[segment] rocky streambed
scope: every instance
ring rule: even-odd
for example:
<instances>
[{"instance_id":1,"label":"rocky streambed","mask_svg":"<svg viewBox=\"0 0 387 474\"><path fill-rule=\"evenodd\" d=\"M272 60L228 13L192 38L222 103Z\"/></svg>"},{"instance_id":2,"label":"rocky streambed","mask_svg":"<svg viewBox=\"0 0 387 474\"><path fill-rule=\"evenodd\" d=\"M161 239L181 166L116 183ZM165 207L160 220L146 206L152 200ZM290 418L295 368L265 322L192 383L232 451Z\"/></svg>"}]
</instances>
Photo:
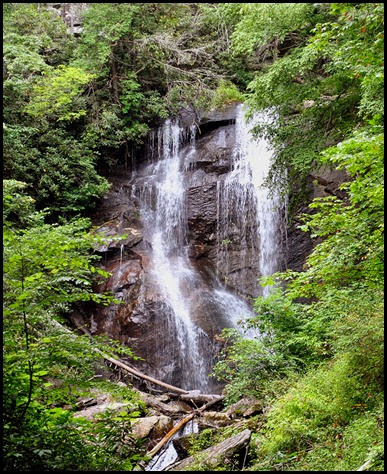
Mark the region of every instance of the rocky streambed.
<instances>
[{"instance_id":1,"label":"rocky streambed","mask_svg":"<svg viewBox=\"0 0 387 474\"><path fill-rule=\"evenodd\" d=\"M183 471L198 468L207 470L221 467L239 471L248 461L251 433L259 428L262 405L256 398L244 398L224 409L224 397L215 395L203 395L194 390L183 396L167 392L157 395L131 388L146 407L146 415L133 419L129 436L134 440L141 440L140 456L145 457L134 470L159 471ZM107 411L114 416L123 411L132 411L132 403L114 402L110 395L93 391L88 397L80 398L76 404L74 416L92 420ZM122 387L127 387L125 382L117 382Z\"/></svg>"}]
</instances>

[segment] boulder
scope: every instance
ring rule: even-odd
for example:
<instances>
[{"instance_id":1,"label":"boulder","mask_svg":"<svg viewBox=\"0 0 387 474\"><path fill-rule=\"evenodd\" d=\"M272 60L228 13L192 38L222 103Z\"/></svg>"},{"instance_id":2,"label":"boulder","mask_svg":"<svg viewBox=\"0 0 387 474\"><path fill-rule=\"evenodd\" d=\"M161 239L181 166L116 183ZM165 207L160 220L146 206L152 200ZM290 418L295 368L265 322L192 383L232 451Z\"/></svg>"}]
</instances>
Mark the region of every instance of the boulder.
<instances>
[{"instance_id":1,"label":"boulder","mask_svg":"<svg viewBox=\"0 0 387 474\"><path fill-rule=\"evenodd\" d=\"M253 397L248 398L243 398L232 405L228 408L227 412L226 412L230 419L233 419L239 417L248 417L258 413L262 412L262 402L257 399Z\"/></svg>"},{"instance_id":2,"label":"boulder","mask_svg":"<svg viewBox=\"0 0 387 474\"><path fill-rule=\"evenodd\" d=\"M232 421L230 417L227 413L212 411L205 411L198 420L199 424L206 426L218 427L222 427L230 425Z\"/></svg>"},{"instance_id":3,"label":"boulder","mask_svg":"<svg viewBox=\"0 0 387 474\"><path fill-rule=\"evenodd\" d=\"M161 438L173 427L173 423L172 419L164 415L159 416L152 416L148 417L140 418L133 420L132 433L133 437L137 439L144 438L148 437L151 433L151 438L155 440Z\"/></svg>"},{"instance_id":4,"label":"boulder","mask_svg":"<svg viewBox=\"0 0 387 474\"><path fill-rule=\"evenodd\" d=\"M251 430L246 429L241 432L205 450L200 453L200 464L207 468L214 468L222 464L246 447L250 440L251 434ZM196 456L190 456L172 467L169 471L179 471L188 470L198 462Z\"/></svg>"},{"instance_id":5,"label":"boulder","mask_svg":"<svg viewBox=\"0 0 387 474\"><path fill-rule=\"evenodd\" d=\"M157 441L166 435L173 427L173 420L169 417L164 415L160 415L156 424L154 425L152 435L152 439L157 440Z\"/></svg>"},{"instance_id":6,"label":"boulder","mask_svg":"<svg viewBox=\"0 0 387 474\"><path fill-rule=\"evenodd\" d=\"M110 403L98 405L91 406L75 413L74 414L75 419L79 417L84 417L89 420L93 419L96 415L108 410L111 411L117 411L129 405L128 403L120 403L116 402L114 403Z\"/></svg>"}]
</instances>

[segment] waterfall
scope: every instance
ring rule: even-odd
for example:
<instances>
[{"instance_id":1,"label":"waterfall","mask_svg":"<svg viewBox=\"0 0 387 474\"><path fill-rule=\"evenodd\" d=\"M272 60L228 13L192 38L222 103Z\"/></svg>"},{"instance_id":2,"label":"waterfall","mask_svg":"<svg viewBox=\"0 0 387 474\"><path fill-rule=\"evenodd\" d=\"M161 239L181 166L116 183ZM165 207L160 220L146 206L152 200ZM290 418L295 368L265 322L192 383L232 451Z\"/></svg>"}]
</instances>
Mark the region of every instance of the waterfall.
<instances>
[{"instance_id":1,"label":"waterfall","mask_svg":"<svg viewBox=\"0 0 387 474\"><path fill-rule=\"evenodd\" d=\"M120 268L122 264L123 254L124 248L124 244L121 244L120 247Z\"/></svg>"},{"instance_id":2,"label":"waterfall","mask_svg":"<svg viewBox=\"0 0 387 474\"><path fill-rule=\"evenodd\" d=\"M217 182L217 213L218 263L227 274L230 270L230 248L237 246L240 250L241 259L240 268L248 268L256 263L261 276L268 276L278 270L280 242L279 226L280 222L280 199L278 195L270 195L268 190L263 184L269 170L272 153L269 142L263 138L256 140L250 131L260 123L268 121L268 117L263 113L255 115L248 123L241 104L237 109L236 124L236 142L232 158L232 170L224 181ZM238 280L241 291L249 278L238 274ZM260 292L266 296L270 290L269 287L263 287Z\"/></svg>"},{"instance_id":3,"label":"waterfall","mask_svg":"<svg viewBox=\"0 0 387 474\"><path fill-rule=\"evenodd\" d=\"M242 298L231 292L221 273L235 275L238 284L234 285L242 293L250 279L250 285L257 286L256 281L260 275L267 275L277 270L279 210L279 200L275 197L269 197L266 189L261 186L269 169L271 152L265 140L255 141L249 130L258 122L266 117L258 116L247 125L241 105L237 110L236 125L236 139L232 157L232 171L225 177L218 176L217 187L217 264L221 271L209 279L203 276L188 256L187 189L186 177L196 153L194 128L184 129L176 122L169 119L150 136L151 150L141 178L132 187L132 197L139 200L144 239L143 255L147 263L147 277L158 290L157 297L160 302L157 318L162 318L163 334L155 335L166 351L170 339L175 339L173 353L165 354L171 361L169 373L163 377L185 389L210 390L211 384L209 377L214 361L214 324L218 333L222 327L232 327L243 331L238 324L239 320L253 315L250 305ZM220 147L225 146L226 136L222 130L216 143ZM238 251L237 267L231 260L232 251ZM250 330L245 336L254 337ZM261 294L267 294L268 289L264 289Z\"/></svg>"},{"instance_id":4,"label":"waterfall","mask_svg":"<svg viewBox=\"0 0 387 474\"><path fill-rule=\"evenodd\" d=\"M180 147L184 131L174 122L167 120L159 131L158 138L159 161L149 166L150 174L146 184L154 195L152 199L142 199L141 212L145 230L152 248L152 262L153 274L163 296L169 307L167 312L168 326L178 339L178 349L182 382L182 386L189 388L206 389L207 381L206 352L200 347L201 339L208 339L207 335L194 323L190 316L190 307L189 288L195 285L195 274L190 264L186 249L185 194L184 177L182 171L183 165L180 152Z\"/></svg>"}]
</instances>

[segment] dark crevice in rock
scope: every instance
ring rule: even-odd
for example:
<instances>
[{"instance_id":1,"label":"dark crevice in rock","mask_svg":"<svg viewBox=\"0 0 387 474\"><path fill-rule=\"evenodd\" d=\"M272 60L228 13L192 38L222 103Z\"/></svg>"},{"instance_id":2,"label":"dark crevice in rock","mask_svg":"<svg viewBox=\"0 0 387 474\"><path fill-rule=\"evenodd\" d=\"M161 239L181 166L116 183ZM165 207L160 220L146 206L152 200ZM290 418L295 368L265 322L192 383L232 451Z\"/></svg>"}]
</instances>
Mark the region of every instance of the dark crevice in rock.
<instances>
[{"instance_id":1,"label":"dark crevice in rock","mask_svg":"<svg viewBox=\"0 0 387 474\"><path fill-rule=\"evenodd\" d=\"M216 121L211 121L200 123L200 124L197 131L196 138L196 139L201 138L210 132L224 126L231 125L235 124L235 118L233 119L228 119Z\"/></svg>"}]
</instances>

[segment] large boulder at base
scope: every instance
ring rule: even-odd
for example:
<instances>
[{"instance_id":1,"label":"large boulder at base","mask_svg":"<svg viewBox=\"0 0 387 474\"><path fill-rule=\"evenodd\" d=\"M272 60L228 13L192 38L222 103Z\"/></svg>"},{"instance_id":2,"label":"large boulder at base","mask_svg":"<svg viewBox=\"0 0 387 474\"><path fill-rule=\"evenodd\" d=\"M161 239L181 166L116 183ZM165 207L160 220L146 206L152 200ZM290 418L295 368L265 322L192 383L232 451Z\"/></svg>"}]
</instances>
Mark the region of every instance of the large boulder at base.
<instances>
[{"instance_id":1,"label":"large boulder at base","mask_svg":"<svg viewBox=\"0 0 387 474\"><path fill-rule=\"evenodd\" d=\"M229 459L230 459L241 450L246 447L249 442L251 435L251 430L246 429L241 432L205 450L200 453L200 464L206 467L213 468L222 464ZM169 471L179 471L186 470L196 464L199 460L194 456L190 456L172 467Z\"/></svg>"}]
</instances>

